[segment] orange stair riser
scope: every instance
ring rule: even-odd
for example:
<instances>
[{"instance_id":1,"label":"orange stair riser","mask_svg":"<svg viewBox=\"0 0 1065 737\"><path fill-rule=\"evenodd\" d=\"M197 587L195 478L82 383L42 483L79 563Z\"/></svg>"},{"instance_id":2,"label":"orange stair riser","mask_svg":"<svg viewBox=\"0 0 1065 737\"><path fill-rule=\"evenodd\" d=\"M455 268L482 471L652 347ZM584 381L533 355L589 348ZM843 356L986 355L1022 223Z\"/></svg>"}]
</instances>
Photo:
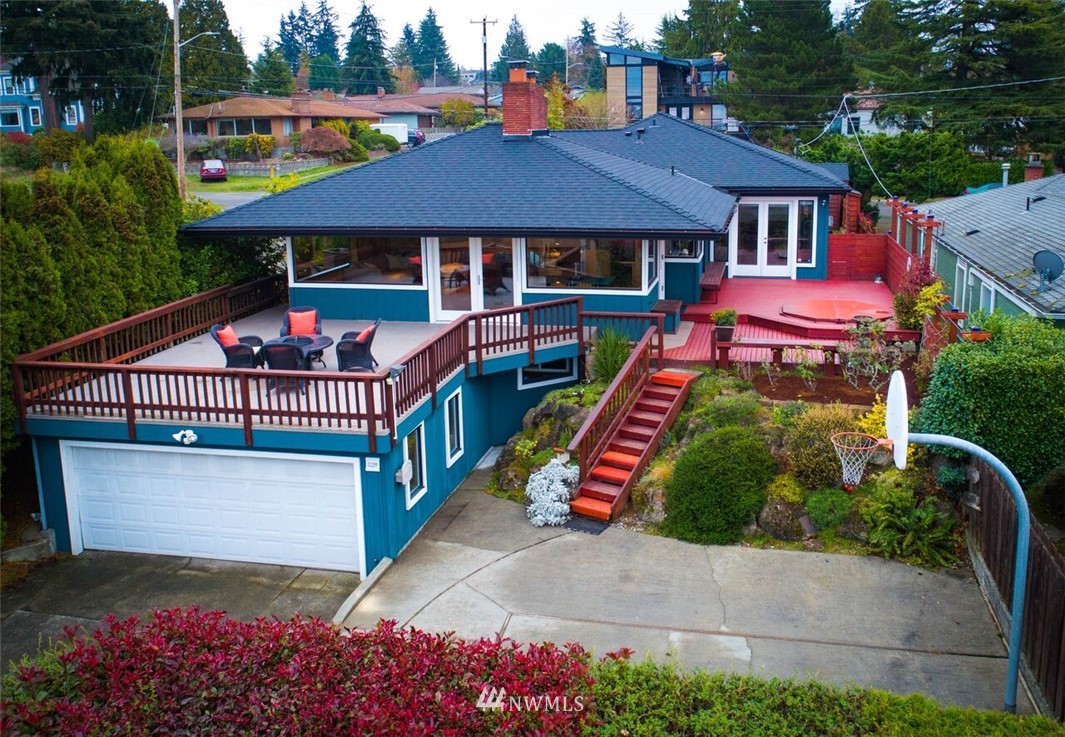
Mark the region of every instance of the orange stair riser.
<instances>
[{"instance_id":1,"label":"orange stair riser","mask_svg":"<svg viewBox=\"0 0 1065 737\"><path fill-rule=\"evenodd\" d=\"M618 497L622 489L620 485L609 484L592 480L582 485L579 491L579 496L600 500L609 503L613 503Z\"/></svg>"},{"instance_id":2,"label":"orange stair riser","mask_svg":"<svg viewBox=\"0 0 1065 737\"><path fill-rule=\"evenodd\" d=\"M629 421L636 424L657 429L661 424L665 414L637 411L629 414Z\"/></svg>"},{"instance_id":3,"label":"orange stair riser","mask_svg":"<svg viewBox=\"0 0 1065 737\"><path fill-rule=\"evenodd\" d=\"M609 465L624 469L630 470L636 467L640 460L639 455L632 455L609 450L600 457L600 462Z\"/></svg>"},{"instance_id":4,"label":"orange stair riser","mask_svg":"<svg viewBox=\"0 0 1065 737\"><path fill-rule=\"evenodd\" d=\"M621 469L611 466L606 466L601 465L594 467L590 475L593 478L615 483L624 485L623 484L628 481L632 473L630 469Z\"/></svg>"},{"instance_id":5,"label":"orange stair riser","mask_svg":"<svg viewBox=\"0 0 1065 737\"><path fill-rule=\"evenodd\" d=\"M612 507L610 503L585 497L581 497L572 501L570 506L572 513L603 521L611 521L612 515Z\"/></svg>"},{"instance_id":6,"label":"orange stair riser","mask_svg":"<svg viewBox=\"0 0 1065 737\"><path fill-rule=\"evenodd\" d=\"M613 439L607 449L631 455L642 456L643 452L649 447L648 443L629 438L625 438L618 436Z\"/></svg>"}]
</instances>

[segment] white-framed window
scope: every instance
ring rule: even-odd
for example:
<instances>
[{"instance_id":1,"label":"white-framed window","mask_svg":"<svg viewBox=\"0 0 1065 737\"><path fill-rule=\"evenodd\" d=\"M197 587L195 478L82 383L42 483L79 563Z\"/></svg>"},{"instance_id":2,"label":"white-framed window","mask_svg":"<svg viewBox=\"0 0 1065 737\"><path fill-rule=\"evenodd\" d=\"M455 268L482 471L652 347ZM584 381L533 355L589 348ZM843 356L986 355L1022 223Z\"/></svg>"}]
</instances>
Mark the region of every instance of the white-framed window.
<instances>
[{"instance_id":1,"label":"white-framed window","mask_svg":"<svg viewBox=\"0 0 1065 737\"><path fill-rule=\"evenodd\" d=\"M293 120L290 118L283 118L283 135L288 136L292 134L293 130Z\"/></svg>"},{"instance_id":2,"label":"white-framed window","mask_svg":"<svg viewBox=\"0 0 1065 737\"><path fill-rule=\"evenodd\" d=\"M15 106L10 108L0 108L0 127L7 128L17 128L21 129L22 125L21 110Z\"/></svg>"},{"instance_id":3,"label":"white-framed window","mask_svg":"<svg viewBox=\"0 0 1065 737\"><path fill-rule=\"evenodd\" d=\"M445 400L445 434L447 445L447 466L450 467L463 455L464 447L462 401L462 391L460 387Z\"/></svg>"},{"instance_id":4,"label":"white-framed window","mask_svg":"<svg viewBox=\"0 0 1065 737\"><path fill-rule=\"evenodd\" d=\"M42 110L38 107L31 107L29 109L30 127L42 127Z\"/></svg>"},{"instance_id":5,"label":"white-framed window","mask_svg":"<svg viewBox=\"0 0 1065 737\"><path fill-rule=\"evenodd\" d=\"M849 135L857 133L860 131L861 123L860 115L852 115L847 118L847 126L846 134Z\"/></svg>"},{"instance_id":6,"label":"white-framed window","mask_svg":"<svg viewBox=\"0 0 1065 737\"><path fill-rule=\"evenodd\" d=\"M966 265L963 261L959 260L955 269L955 280L952 298L952 304L960 308L963 306L965 287L967 274L966 273Z\"/></svg>"},{"instance_id":7,"label":"white-framed window","mask_svg":"<svg viewBox=\"0 0 1065 737\"><path fill-rule=\"evenodd\" d=\"M0 79L0 88L2 86L3 94L8 95L12 95L15 93L15 89L13 79L11 76L5 76Z\"/></svg>"},{"instance_id":8,"label":"white-framed window","mask_svg":"<svg viewBox=\"0 0 1065 737\"><path fill-rule=\"evenodd\" d=\"M410 510L423 497L427 490L427 486L425 474L425 448L424 423L419 425L404 439L403 448L403 454L404 464L411 463L411 478L405 485L406 509Z\"/></svg>"},{"instance_id":9,"label":"white-framed window","mask_svg":"<svg viewBox=\"0 0 1065 737\"><path fill-rule=\"evenodd\" d=\"M78 113L76 105L68 105L64 111L64 116L65 124L69 126L76 126L78 123Z\"/></svg>"},{"instance_id":10,"label":"white-framed window","mask_svg":"<svg viewBox=\"0 0 1065 737\"><path fill-rule=\"evenodd\" d=\"M684 240L674 240L666 241L666 249L665 256L667 260L682 260L701 261L704 255L705 241L701 240L686 239Z\"/></svg>"},{"instance_id":11,"label":"white-framed window","mask_svg":"<svg viewBox=\"0 0 1065 737\"><path fill-rule=\"evenodd\" d=\"M519 369L518 376L518 389L520 390L577 380L577 364L575 358L564 358L551 361L539 363Z\"/></svg>"},{"instance_id":12,"label":"white-framed window","mask_svg":"<svg viewBox=\"0 0 1065 737\"><path fill-rule=\"evenodd\" d=\"M810 267L815 266L816 228L816 202L812 200L798 200L797 205L797 235L796 262L797 266Z\"/></svg>"}]
</instances>

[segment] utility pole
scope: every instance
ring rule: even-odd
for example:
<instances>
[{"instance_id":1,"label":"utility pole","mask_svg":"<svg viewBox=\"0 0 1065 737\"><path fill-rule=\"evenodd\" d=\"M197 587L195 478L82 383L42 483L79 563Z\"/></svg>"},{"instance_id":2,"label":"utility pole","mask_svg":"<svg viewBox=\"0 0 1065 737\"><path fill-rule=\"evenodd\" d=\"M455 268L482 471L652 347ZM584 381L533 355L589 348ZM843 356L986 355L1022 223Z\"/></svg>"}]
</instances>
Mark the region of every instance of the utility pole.
<instances>
[{"instance_id":1,"label":"utility pole","mask_svg":"<svg viewBox=\"0 0 1065 737\"><path fill-rule=\"evenodd\" d=\"M180 42L179 7L179 0L173 0L174 17L173 22L174 89L175 99L176 148L178 187L179 197L183 203L186 198L185 163L184 139L183 134L183 112L182 108Z\"/></svg>"},{"instance_id":2,"label":"utility pole","mask_svg":"<svg viewBox=\"0 0 1065 737\"><path fill-rule=\"evenodd\" d=\"M487 24L496 24L498 20L488 21L485 16L479 21L473 20L469 21L474 24L478 23L482 24L483 67L483 95L484 117L487 121L489 115L488 104L487 43Z\"/></svg>"}]
</instances>

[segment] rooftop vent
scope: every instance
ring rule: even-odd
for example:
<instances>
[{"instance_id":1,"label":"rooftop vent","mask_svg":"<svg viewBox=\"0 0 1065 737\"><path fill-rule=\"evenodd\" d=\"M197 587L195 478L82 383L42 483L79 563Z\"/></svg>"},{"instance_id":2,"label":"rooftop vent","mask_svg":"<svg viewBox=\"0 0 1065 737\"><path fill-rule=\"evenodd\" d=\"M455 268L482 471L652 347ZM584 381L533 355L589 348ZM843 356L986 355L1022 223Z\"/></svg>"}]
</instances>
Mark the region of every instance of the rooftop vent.
<instances>
[{"instance_id":1,"label":"rooftop vent","mask_svg":"<svg viewBox=\"0 0 1065 737\"><path fill-rule=\"evenodd\" d=\"M965 232L965 236L970 236L976 234L980 232L980 229L972 229Z\"/></svg>"}]
</instances>

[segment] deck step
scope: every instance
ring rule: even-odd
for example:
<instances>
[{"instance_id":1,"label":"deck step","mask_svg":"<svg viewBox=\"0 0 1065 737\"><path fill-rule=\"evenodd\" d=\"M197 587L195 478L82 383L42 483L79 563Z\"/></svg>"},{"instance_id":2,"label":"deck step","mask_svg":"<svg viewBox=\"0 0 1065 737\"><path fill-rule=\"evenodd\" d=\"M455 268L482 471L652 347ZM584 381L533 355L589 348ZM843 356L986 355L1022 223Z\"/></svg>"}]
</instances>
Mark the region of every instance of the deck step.
<instances>
[{"instance_id":1,"label":"deck step","mask_svg":"<svg viewBox=\"0 0 1065 737\"><path fill-rule=\"evenodd\" d=\"M619 485L591 479L582 484L579 490L579 494L611 503L616 499L620 492L622 487Z\"/></svg>"},{"instance_id":2,"label":"deck step","mask_svg":"<svg viewBox=\"0 0 1065 737\"><path fill-rule=\"evenodd\" d=\"M622 469L614 466L604 465L596 465L589 474L591 478L602 481L615 483L621 485L625 483L631 475L631 470L627 469Z\"/></svg>"},{"instance_id":3,"label":"deck step","mask_svg":"<svg viewBox=\"0 0 1065 737\"><path fill-rule=\"evenodd\" d=\"M612 507L611 503L585 496L581 496L570 502L570 508L572 513L603 521L609 522L611 518Z\"/></svg>"},{"instance_id":4,"label":"deck step","mask_svg":"<svg viewBox=\"0 0 1065 737\"><path fill-rule=\"evenodd\" d=\"M619 436L615 436L609 444L608 449L640 457L649 446L649 442Z\"/></svg>"},{"instance_id":5,"label":"deck step","mask_svg":"<svg viewBox=\"0 0 1065 737\"><path fill-rule=\"evenodd\" d=\"M631 423L646 426L652 428L657 428L663 422L664 413L660 412L654 412L636 410L629 412L628 419Z\"/></svg>"},{"instance_id":6,"label":"deck step","mask_svg":"<svg viewBox=\"0 0 1065 737\"><path fill-rule=\"evenodd\" d=\"M654 429L643 425L627 422L619 428L618 434L623 438L635 440L641 442L648 443L653 439L655 434Z\"/></svg>"},{"instance_id":7,"label":"deck step","mask_svg":"<svg viewBox=\"0 0 1065 737\"><path fill-rule=\"evenodd\" d=\"M605 464L628 470L634 469L640 460L639 455L633 455L615 451L609 450L600 456L600 461Z\"/></svg>"},{"instance_id":8,"label":"deck step","mask_svg":"<svg viewBox=\"0 0 1065 737\"><path fill-rule=\"evenodd\" d=\"M659 371L651 376L652 383L680 388L685 386L691 378L691 374L685 374L666 370L668 371Z\"/></svg>"},{"instance_id":9,"label":"deck step","mask_svg":"<svg viewBox=\"0 0 1065 737\"><path fill-rule=\"evenodd\" d=\"M652 399L664 401L671 403L681 390L671 386L665 385L661 385L647 384L643 391L643 396Z\"/></svg>"},{"instance_id":10,"label":"deck step","mask_svg":"<svg viewBox=\"0 0 1065 737\"><path fill-rule=\"evenodd\" d=\"M672 406L673 402L663 400L650 398L642 395L633 405L638 410L661 413L666 414Z\"/></svg>"}]
</instances>

